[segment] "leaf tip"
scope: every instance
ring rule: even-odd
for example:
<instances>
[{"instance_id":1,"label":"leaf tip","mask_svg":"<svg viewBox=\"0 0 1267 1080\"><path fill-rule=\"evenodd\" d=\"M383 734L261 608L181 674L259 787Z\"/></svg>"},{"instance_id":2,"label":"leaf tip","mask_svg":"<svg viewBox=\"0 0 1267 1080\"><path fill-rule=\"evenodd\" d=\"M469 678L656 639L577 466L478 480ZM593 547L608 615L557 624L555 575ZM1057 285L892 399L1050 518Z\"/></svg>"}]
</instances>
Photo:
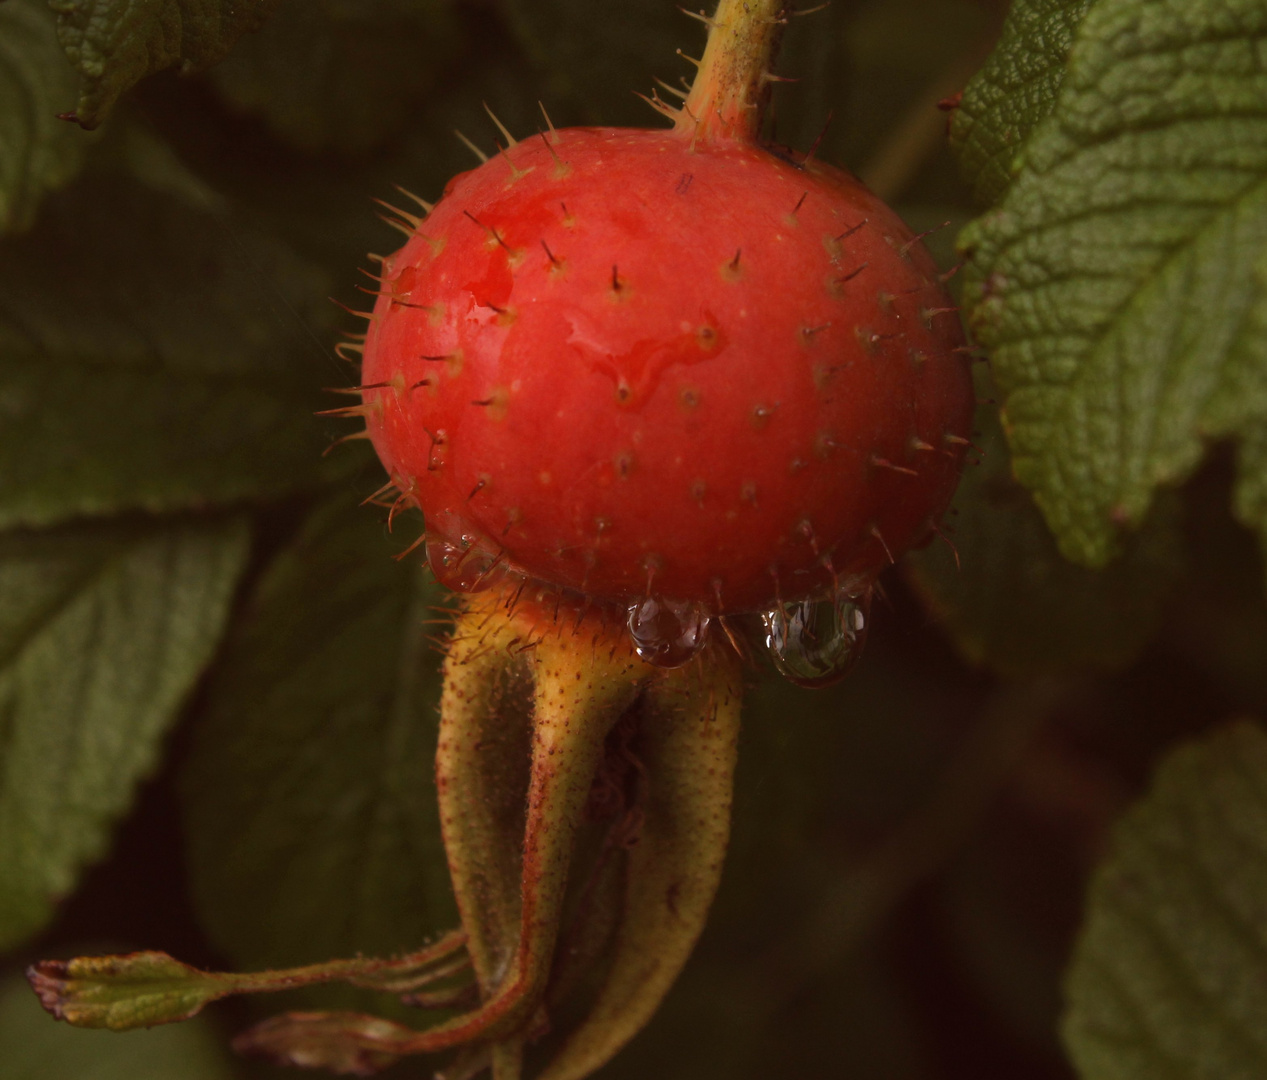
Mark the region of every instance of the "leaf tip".
<instances>
[{"instance_id":1,"label":"leaf tip","mask_svg":"<svg viewBox=\"0 0 1267 1080\"><path fill-rule=\"evenodd\" d=\"M51 960L37 961L27 968L25 974L28 981L44 1009L56 1019L65 1020L65 995L69 973L69 965L67 961Z\"/></svg>"}]
</instances>

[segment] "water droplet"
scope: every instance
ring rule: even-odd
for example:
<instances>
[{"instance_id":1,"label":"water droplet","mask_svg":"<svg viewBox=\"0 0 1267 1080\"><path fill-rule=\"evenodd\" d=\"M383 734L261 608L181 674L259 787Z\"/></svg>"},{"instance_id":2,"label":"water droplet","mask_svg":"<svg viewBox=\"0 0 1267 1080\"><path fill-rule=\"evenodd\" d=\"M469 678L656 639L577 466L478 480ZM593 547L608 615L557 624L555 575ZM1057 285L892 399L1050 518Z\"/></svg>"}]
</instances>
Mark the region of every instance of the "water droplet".
<instances>
[{"instance_id":1,"label":"water droplet","mask_svg":"<svg viewBox=\"0 0 1267 1080\"><path fill-rule=\"evenodd\" d=\"M648 597L629 606L628 611L628 629L636 651L643 660L660 667L670 668L679 666L689 661L705 644L711 619L706 610L697 604L671 601L658 597Z\"/></svg>"},{"instance_id":2,"label":"water droplet","mask_svg":"<svg viewBox=\"0 0 1267 1080\"><path fill-rule=\"evenodd\" d=\"M830 597L779 604L762 615L766 633L765 643L775 667L786 677L801 686L820 687L834 683L850 671L860 655L866 638L870 615L871 589L869 585L861 588L841 589Z\"/></svg>"},{"instance_id":3,"label":"water droplet","mask_svg":"<svg viewBox=\"0 0 1267 1080\"><path fill-rule=\"evenodd\" d=\"M459 543L453 543L440 537L428 537L426 548L428 561L437 580L451 590L461 592L479 592L491 587L505 578L509 570L504 554L490 550L471 535L463 535Z\"/></svg>"}]
</instances>

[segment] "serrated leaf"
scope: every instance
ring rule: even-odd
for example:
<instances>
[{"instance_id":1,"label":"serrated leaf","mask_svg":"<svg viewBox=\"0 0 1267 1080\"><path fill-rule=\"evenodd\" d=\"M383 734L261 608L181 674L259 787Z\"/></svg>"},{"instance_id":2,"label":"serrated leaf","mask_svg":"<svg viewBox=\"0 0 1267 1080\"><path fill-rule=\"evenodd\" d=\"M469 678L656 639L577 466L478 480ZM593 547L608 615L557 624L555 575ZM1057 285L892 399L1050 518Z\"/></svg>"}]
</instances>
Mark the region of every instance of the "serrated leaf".
<instances>
[{"instance_id":1,"label":"serrated leaf","mask_svg":"<svg viewBox=\"0 0 1267 1080\"><path fill-rule=\"evenodd\" d=\"M960 240L972 257L965 290L972 326L992 354L1018 479L1033 491L1066 557L1095 567L1119 552L1123 533L1143 520L1157 486L1183 480L1203 457L1205 438L1245 433L1267 419L1267 379L1251 314L1262 293L1255 271L1267 248L1267 74L1259 60L1267 38L1267 9L1257 0L1099 0L1081 25L1055 112L1031 136L1023 167L999 207L969 227Z\"/></svg>"},{"instance_id":2,"label":"serrated leaf","mask_svg":"<svg viewBox=\"0 0 1267 1080\"><path fill-rule=\"evenodd\" d=\"M44 533L0 533L0 947L15 945L45 922L56 902L71 891L82 867L104 853L114 821L128 808L135 785L156 762L161 741L218 644L247 554L249 532L242 520L89 526Z\"/></svg>"},{"instance_id":3,"label":"serrated leaf","mask_svg":"<svg viewBox=\"0 0 1267 1080\"><path fill-rule=\"evenodd\" d=\"M346 384L347 380L307 337L304 322L315 317L310 307L325 296L324 277L282 248L212 212L123 179L88 182L51 200L40 229L0 245L0 526L51 524L71 517L137 508L164 511L280 494L320 483L340 470L338 457L321 460L329 438L311 412L332 403L316 391L320 381Z\"/></svg>"},{"instance_id":4,"label":"serrated leaf","mask_svg":"<svg viewBox=\"0 0 1267 1080\"><path fill-rule=\"evenodd\" d=\"M385 955L411 948L453 920L437 817L433 770L439 688L438 654L429 644L441 596L415 560L398 564L374 512L340 500L321 509L264 577L243 623L219 665L183 782L194 894L205 924L220 947L245 967L285 965L362 952Z\"/></svg>"},{"instance_id":5,"label":"serrated leaf","mask_svg":"<svg viewBox=\"0 0 1267 1080\"><path fill-rule=\"evenodd\" d=\"M0 984L0 1080L230 1080L238 1074L228 1057L223 1040L211 1024L201 1018L186 1023L131 1033L125 1038L94 1031L76 1031L46 1015L25 980L15 973Z\"/></svg>"},{"instance_id":6,"label":"serrated leaf","mask_svg":"<svg viewBox=\"0 0 1267 1080\"><path fill-rule=\"evenodd\" d=\"M455 28L451 6L441 0L286 0L260 32L245 38L225 61L213 68L208 77L229 102L239 109L259 115L283 138L308 151L333 150L359 154L379 145L406 125L445 70L454 49Z\"/></svg>"},{"instance_id":7,"label":"serrated leaf","mask_svg":"<svg viewBox=\"0 0 1267 1080\"><path fill-rule=\"evenodd\" d=\"M53 16L44 0L9 0L0 7L0 119L0 233L29 228L43 194L67 183L77 171L92 140L82 132L56 117L72 101L77 80L58 43Z\"/></svg>"},{"instance_id":8,"label":"serrated leaf","mask_svg":"<svg viewBox=\"0 0 1267 1080\"><path fill-rule=\"evenodd\" d=\"M44 1008L54 1017L76 1027L125 1031L190 1019L210 1002L232 991L231 976L206 973L186 965L163 952L143 951L117 955L78 957L69 961L40 961L27 970L27 979Z\"/></svg>"},{"instance_id":9,"label":"serrated leaf","mask_svg":"<svg viewBox=\"0 0 1267 1080\"><path fill-rule=\"evenodd\" d=\"M984 204L996 203L1011 182L1015 164L1033 128L1050 113L1063 82L1067 57L1077 29L1092 0L1017 0L1010 8L997 44L986 63L965 88L960 105L953 115L950 131L951 142L976 198Z\"/></svg>"},{"instance_id":10,"label":"serrated leaf","mask_svg":"<svg viewBox=\"0 0 1267 1080\"><path fill-rule=\"evenodd\" d=\"M1135 806L1115 830L1112 853L1091 884L1088 916L1067 977L1068 1010L1062 1027L1065 1043L1084 1080L1180 1080L1254 1080L1267 1074L1267 811L1267 733L1252 723L1240 723L1173 753L1160 767L1150 794Z\"/></svg>"},{"instance_id":11,"label":"serrated leaf","mask_svg":"<svg viewBox=\"0 0 1267 1080\"><path fill-rule=\"evenodd\" d=\"M95 128L106 116L120 95L143 77L179 63L183 72L204 68L222 59L240 35L259 28L279 0L49 0L49 5L57 15L57 36L80 77L80 94L74 117L84 128Z\"/></svg>"},{"instance_id":12,"label":"serrated leaf","mask_svg":"<svg viewBox=\"0 0 1267 1080\"><path fill-rule=\"evenodd\" d=\"M1103 571L1076 566L1062 557L1031 498L1013 478L1006 443L992 410L984 406L978 414L980 465L966 469L955 499L956 514L947 518L955 550L941 542L907 556L904 564L966 658L1012 675L1032 675L1084 668L1111 669L1130 664L1159 628L1183 563L1177 499L1166 500L1139 535L1131 539L1126 556Z\"/></svg>"}]
</instances>

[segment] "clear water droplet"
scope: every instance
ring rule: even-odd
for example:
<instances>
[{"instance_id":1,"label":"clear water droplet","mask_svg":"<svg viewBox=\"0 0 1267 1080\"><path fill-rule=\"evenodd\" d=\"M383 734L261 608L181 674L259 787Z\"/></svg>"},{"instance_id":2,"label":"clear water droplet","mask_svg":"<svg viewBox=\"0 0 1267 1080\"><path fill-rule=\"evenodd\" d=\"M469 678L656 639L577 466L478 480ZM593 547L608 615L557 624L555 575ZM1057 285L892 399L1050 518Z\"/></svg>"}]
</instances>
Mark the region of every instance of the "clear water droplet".
<instances>
[{"instance_id":1,"label":"clear water droplet","mask_svg":"<svg viewBox=\"0 0 1267 1080\"><path fill-rule=\"evenodd\" d=\"M426 545L427 558L433 573L439 582L453 591L470 593L484 591L505 578L509 571L506 560L502 554L490 551L469 535L463 535L460 543L456 544L442 538L429 536Z\"/></svg>"},{"instance_id":2,"label":"clear water droplet","mask_svg":"<svg viewBox=\"0 0 1267 1080\"><path fill-rule=\"evenodd\" d=\"M842 588L830 597L779 604L763 614L766 647L776 668L791 681L806 687L820 687L830 685L845 676L858 660L865 642L870 620L871 586L859 588Z\"/></svg>"},{"instance_id":3,"label":"clear water droplet","mask_svg":"<svg viewBox=\"0 0 1267 1080\"><path fill-rule=\"evenodd\" d=\"M677 667L689 661L705 644L711 618L705 609L697 604L667 600L660 597L648 597L629 606L628 611L628 629L636 651L640 658L654 665L667 668Z\"/></svg>"}]
</instances>

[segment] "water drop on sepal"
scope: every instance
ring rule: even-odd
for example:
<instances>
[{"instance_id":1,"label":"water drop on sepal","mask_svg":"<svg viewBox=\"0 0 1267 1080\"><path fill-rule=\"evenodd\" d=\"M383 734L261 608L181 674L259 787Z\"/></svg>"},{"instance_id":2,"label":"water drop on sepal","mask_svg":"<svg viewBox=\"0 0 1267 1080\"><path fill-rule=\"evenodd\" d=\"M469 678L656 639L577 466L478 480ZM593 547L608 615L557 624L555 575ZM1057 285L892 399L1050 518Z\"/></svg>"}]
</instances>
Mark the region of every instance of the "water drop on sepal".
<instances>
[{"instance_id":1,"label":"water drop on sepal","mask_svg":"<svg viewBox=\"0 0 1267 1080\"><path fill-rule=\"evenodd\" d=\"M765 631L765 646L776 668L791 681L806 687L821 687L835 682L850 671L860 656L869 627L872 586L868 585L837 588L830 596L777 604L762 615Z\"/></svg>"},{"instance_id":2,"label":"water drop on sepal","mask_svg":"<svg viewBox=\"0 0 1267 1080\"><path fill-rule=\"evenodd\" d=\"M503 554L489 550L475 538L465 534L456 544L437 536L429 536L426 542L427 558L434 576L443 585L456 592L480 592L502 581L510 571Z\"/></svg>"},{"instance_id":3,"label":"water drop on sepal","mask_svg":"<svg viewBox=\"0 0 1267 1080\"><path fill-rule=\"evenodd\" d=\"M630 605L627 610L627 623L630 637L639 657L648 663L667 668L680 666L696 655L706 642L711 618L703 605L667 600L661 597L649 596Z\"/></svg>"}]
</instances>

